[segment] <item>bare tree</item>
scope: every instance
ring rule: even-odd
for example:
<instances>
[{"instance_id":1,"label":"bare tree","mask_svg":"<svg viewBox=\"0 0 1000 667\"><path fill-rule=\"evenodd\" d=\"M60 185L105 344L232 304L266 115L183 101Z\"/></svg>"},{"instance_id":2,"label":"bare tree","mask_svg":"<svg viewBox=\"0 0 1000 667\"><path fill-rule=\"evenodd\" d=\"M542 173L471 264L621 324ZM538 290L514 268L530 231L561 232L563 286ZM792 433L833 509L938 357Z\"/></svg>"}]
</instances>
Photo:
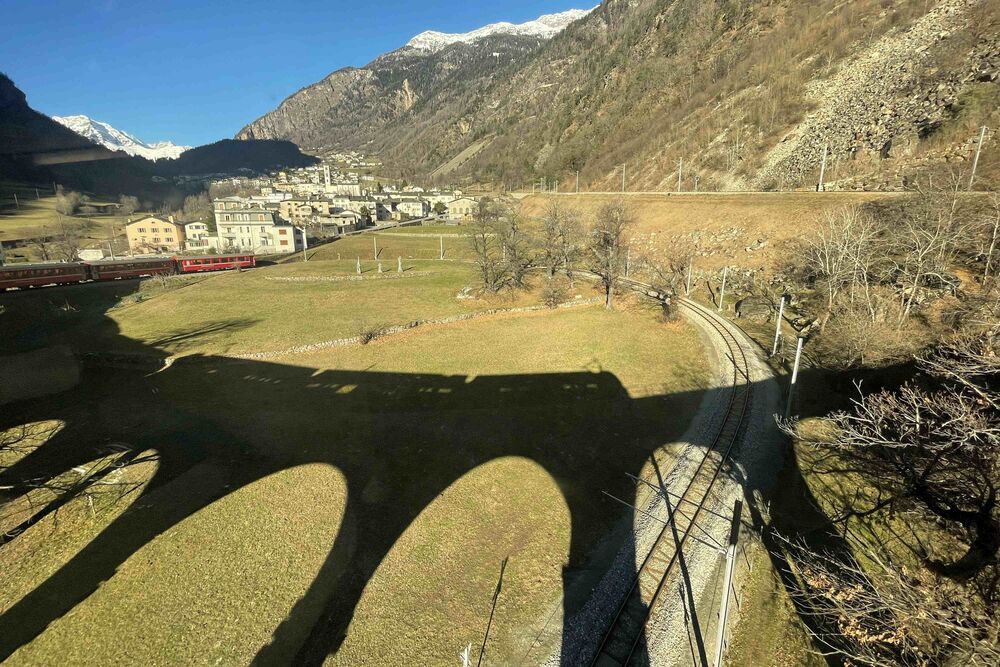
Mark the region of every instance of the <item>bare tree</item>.
<instances>
[{"instance_id":1,"label":"bare tree","mask_svg":"<svg viewBox=\"0 0 1000 667\"><path fill-rule=\"evenodd\" d=\"M975 231L979 247L979 255L983 261L982 280L985 285L995 275L997 262L996 255L1000 249L1000 194L995 193L990 196L990 204L986 211L979 216L975 225Z\"/></svg>"},{"instance_id":2,"label":"bare tree","mask_svg":"<svg viewBox=\"0 0 1000 667\"><path fill-rule=\"evenodd\" d=\"M871 286L877 278L879 260L886 254L875 219L859 206L849 206L825 215L822 220L819 231L807 241L806 261L809 274L821 287L825 295L825 313L820 319L820 329L823 330L834 312L834 306L839 295L846 290L852 302L860 295L864 296L871 310Z\"/></svg>"},{"instance_id":3,"label":"bare tree","mask_svg":"<svg viewBox=\"0 0 1000 667\"><path fill-rule=\"evenodd\" d=\"M572 270L579 257L582 244L582 229L579 212L574 209L564 208L559 202L554 200L549 205L542 218L542 223L539 264L545 267L551 280L562 269L572 278Z\"/></svg>"},{"instance_id":4,"label":"bare tree","mask_svg":"<svg viewBox=\"0 0 1000 667\"><path fill-rule=\"evenodd\" d=\"M484 199L479 202L473 217L470 240L483 286L488 292L497 293L507 288L523 287L526 273L533 265L530 240L522 228L520 214L506 202Z\"/></svg>"},{"instance_id":5,"label":"bare tree","mask_svg":"<svg viewBox=\"0 0 1000 667\"><path fill-rule=\"evenodd\" d=\"M207 193L201 193L197 195L190 195L184 198L181 213L181 219L188 221L205 220L212 218L213 214L213 205Z\"/></svg>"},{"instance_id":6,"label":"bare tree","mask_svg":"<svg viewBox=\"0 0 1000 667\"><path fill-rule=\"evenodd\" d=\"M959 249L969 232L964 217L959 215L959 182L955 180L952 188L940 191L921 191L896 219L892 235L894 242L893 255L897 282L901 285L900 294L901 312L899 318L899 327L910 314L923 285L931 280L939 284L949 280L948 271L954 264Z\"/></svg>"},{"instance_id":7,"label":"bare tree","mask_svg":"<svg viewBox=\"0 0 1000 667\"><path fill-rule=\"evenodd\" d=\"M666 300L661 304L664 318L669 320L674 317L673 303L679 298L684 288L687 265L687 259L674 257L642 257L638 260L643 270L648 276L649 283L655 289L666 296Z\"/></svg>"},{"instance_id":8,"label":"bare tree","mask_svg":"<svg viewBox=\"0 0 1000 667\"><path fill-rule=\"evenodd\" d=\"M932 573L908 570L874 553L865 554L865 567L849 556L814 550L802 543L778 536L780 556L789 566L797 584L789 590L798 611L810 621L807 626L825 656L835 656L847 664L881 665L996 665L1000 660L1000 623L988 604L965 591L960 585L935 577Z\"/></svg>"},{"instance_id":9,"label":"bare tree","mask_svg":"<svg viewBox=\"0 0 1000 667\"><path fill-rule=\"evenodd\" d=\"M120 195L119 202L120 206L119 209L124 215L129 216L136 212L140 207L138 198L130 195Z\"/></svg>"},{"instance_id":10,"label":"bare tree","mask_svg":"<svg viewBox=\"0 0 1000 667\"><path fill-rule=\"evenodd\" d=\"M608 310L613 309L615 288L624 271L629 244L628 230L635 221L622 201L601 206L590 232L588 251L591 270L600 278L605 294L605 305Z\"/></svg>"},{"instance_id":11,"label":"bare tree","mask_svg":"<svg viewBox=\"0 0 1000 667\"><path fill-rule=\"evenodd\" d=\"M853 511L870 514L891 506L896 510L909 507L949 530L966 547L963 555L949 561L927 560L934 571L960 580L974 577L986 568L997 568L1000 549L1000 510L997 496L1000 489L1000 392L996 391L1000 377L1000 328L995 325L990 331L962 338L940 347L918 362L925 374L921 384L906 384L899 390L859 396L850 409L831 414L835 435L831 441L814 443L835 449L849 469L865 478L881 497L872 507L856 507Z\"/></svg>"},{"instance_id":12,"label":"bare tree","mask_svg":"<svg viewBox=\"0 0 1000 667\"><path fill-rule=\"evenodd\" d=\"M51 248L55 256L63 261L70 262L76 261L85 241L84 225L72 223L64 219L59 222L58 228L50 243Z\"/></svg>"},{"instance_id":13,"label":"bare tree","mask_svg":"<svg viewBox=\"0 0 1000 667\"><path fill-rule=\"evenodd\" d=\"M64 216L71 216L75 213L82 202L82 197L79 192L71 191L65 191L61 189L57 193L55 206L57 211Z\"/></svg>"}]
</instances>

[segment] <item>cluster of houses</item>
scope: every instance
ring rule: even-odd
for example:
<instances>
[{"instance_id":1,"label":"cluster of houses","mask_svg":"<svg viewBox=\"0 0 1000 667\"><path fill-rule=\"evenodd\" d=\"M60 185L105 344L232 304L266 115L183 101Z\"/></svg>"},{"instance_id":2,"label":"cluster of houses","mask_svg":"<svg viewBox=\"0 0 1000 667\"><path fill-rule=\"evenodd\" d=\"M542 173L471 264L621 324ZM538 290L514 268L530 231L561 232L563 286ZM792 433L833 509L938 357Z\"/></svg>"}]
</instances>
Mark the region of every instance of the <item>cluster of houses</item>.
<instances>
[{"instance_id":1,"label":"cluster of houses","mask_svg":"<svg viewBox=\"0 0 1000 667\"><path fill-rule=\"evenodd\" d=\"M145 216L129 222L125 229L132 254L155 254L189 252L252 252L256 254L283 254L301 251L309 238L320 239L341 235L373 225L419 219L435 219L457 223L471 216L477 204L476 200L456 190L426 190L416 186L363 189L359 181L333 173L328 165L314 168L316 173L293 175L280 172L274 181L260 187L260 195L223 197L213 200L214 230L204 221L186 222L175 220L173 216Z\"/></svg>"}]
</instances>

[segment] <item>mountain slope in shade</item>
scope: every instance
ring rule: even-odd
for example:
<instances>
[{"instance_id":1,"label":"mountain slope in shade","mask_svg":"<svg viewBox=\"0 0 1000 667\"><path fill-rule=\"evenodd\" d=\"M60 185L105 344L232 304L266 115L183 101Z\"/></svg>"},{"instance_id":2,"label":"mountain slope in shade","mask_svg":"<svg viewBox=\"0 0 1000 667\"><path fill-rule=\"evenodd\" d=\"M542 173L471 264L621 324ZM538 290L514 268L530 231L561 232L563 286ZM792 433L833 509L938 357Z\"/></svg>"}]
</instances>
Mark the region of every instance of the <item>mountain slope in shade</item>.
<instances>
[{"instance_id":1,"label":"mountain slope in shade","mask_svg":"<svg viewBox=\"0 0 1000 667\"><path fill-rule=\"evenodd\" d=\"M124 151L130 155L137 156L152 160L167 159L175 159L192 147L176 145L168 140L150 144L143 142L132 135L117 129L107 123L94 120L84 115L74 115L72 116L53 116L53 120L70 129L82 136L113 151Z\"/></svg>"},{"instance_id":2,"label":"mountain slope in shade","mask_svg":"<svg viewBox=\"0 0 1000 667\"><path fill-rule=\"evenodd\" d=\"M541 16L534 20L519 24L514 24L507 22L494 23L466 33L445 33L434 31L426 31L419 34L409 41L405 46L429 52L435 52L457 42L471 44L491 35L502 34L531 36L548 39L562 31L570 24L586 16L591 10L572 9L567 11Z\"/></svg>"}]
</instances>

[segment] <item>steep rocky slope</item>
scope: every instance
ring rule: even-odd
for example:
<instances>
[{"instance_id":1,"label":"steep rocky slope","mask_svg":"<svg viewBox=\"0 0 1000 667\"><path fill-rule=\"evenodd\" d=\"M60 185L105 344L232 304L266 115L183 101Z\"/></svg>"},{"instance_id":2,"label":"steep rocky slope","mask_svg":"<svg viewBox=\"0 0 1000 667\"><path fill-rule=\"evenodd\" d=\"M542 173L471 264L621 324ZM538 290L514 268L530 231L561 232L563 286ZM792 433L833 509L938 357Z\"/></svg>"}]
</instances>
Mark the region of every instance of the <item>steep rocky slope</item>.
<instances>
[{"instance_id":1,"label":"steep rocky slope","mask_svg":"<svg viewBox=\"0 0 1000 667\"><path fill-rule=\"evenodd\" d=\"M435 112L433 108L420 108L424 100L434 100L434 106L449 105L451 100L469 90L479 90L488 86L500 64L522 63L525 55L537 50L546 40L587 12L573 10L522 24L494 24L466 34L451 34L428 31L417 36L401 48L381 56L363 68L343 68L290 96L274 111L248 125L237 134L237 139L289 139L308 149L319 152L333 148L364 148L383 132L386 125L401 117Z\"/></svg>"},{"instance_id":2,"label":"steep rocky slope","mask_svg":"<svg viewBox=\"0 0 1000 667\"><path fill-rule=\"evenodd\" d=\"M999 126L1000 0L863 0L804 3L791 0L609 0L547 42L487 69L454 67L446 85L422 87L400 67L392 77L356 70L332 74L353 79L336 93L367 107L363 117L340 101L329 114L309 113L268 126L273 133L309 147L358 148L379 154L402 174L432 174L440 181L463 177L520 188L541 177L560 180L563 188L572 187L578 170L584 188L618 189L624 162L628 189L789 189L814 185L825 145L830 149L827 180L843 189L894 189L930 171L966 173L980 125ZM995 136L989 131L980 170L983 183L1000 176Z\"/></svg>"}]
</instances>

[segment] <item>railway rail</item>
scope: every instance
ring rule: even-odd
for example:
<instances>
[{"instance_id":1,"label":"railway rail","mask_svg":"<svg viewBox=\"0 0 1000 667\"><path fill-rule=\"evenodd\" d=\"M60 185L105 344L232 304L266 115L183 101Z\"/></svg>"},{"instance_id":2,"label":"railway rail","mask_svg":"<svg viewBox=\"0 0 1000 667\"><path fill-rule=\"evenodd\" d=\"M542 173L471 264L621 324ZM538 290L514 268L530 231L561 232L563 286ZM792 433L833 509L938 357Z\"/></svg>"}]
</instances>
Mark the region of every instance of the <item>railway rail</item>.
<instances>
[{"instance_id":1,"label":"railway rail","mask_svg":"<svg viewBox=\"0 0 1000 667\"><path fill-rule=\"evenodd\" d=\"M641 646L647 623L674 577L684 556L683 550L702 512L711 512L708 505L717 482L732 451L739 440L751 400L751 387L748 362L745 351L731 325L705 308L689 300L680 300L679 304L687 309L692 315L705 321L722 338L733 366L733 380L724 416L710 446L705 451L681 494L670 504L668 517L650 550L639 567L613 618L604 633L590 663L594 667L616 667L630 664L646 647ZM638 281L626 280L629 288L649 296L666 298L654 288ZM662 497L669 498L666 489L662 489Z\"/></svg>"}]
</instances>

